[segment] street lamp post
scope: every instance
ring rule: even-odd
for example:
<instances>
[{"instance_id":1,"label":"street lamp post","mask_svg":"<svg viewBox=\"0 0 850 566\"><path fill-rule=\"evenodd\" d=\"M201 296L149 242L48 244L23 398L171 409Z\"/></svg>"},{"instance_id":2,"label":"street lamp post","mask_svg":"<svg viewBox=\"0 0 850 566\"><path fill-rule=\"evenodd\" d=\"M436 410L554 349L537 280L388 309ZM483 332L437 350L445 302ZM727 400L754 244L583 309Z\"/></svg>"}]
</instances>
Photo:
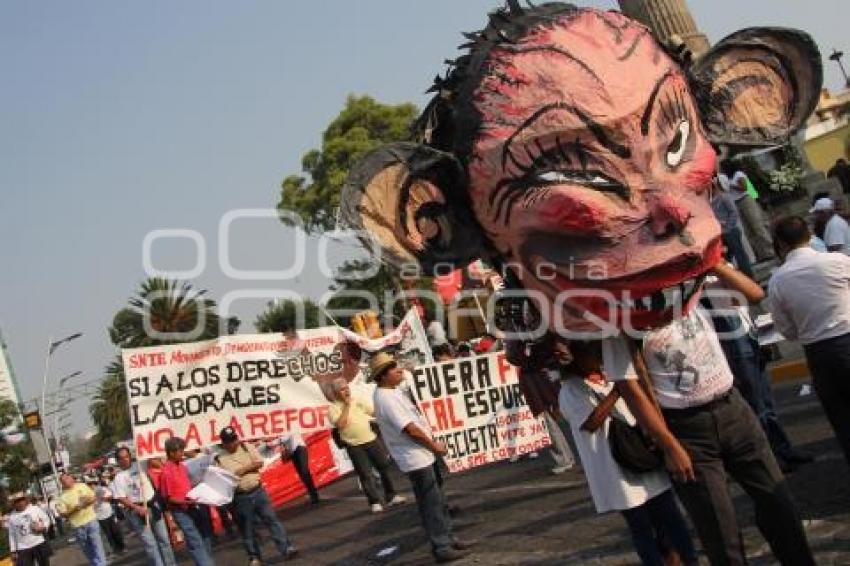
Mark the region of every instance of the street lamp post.
<instances>
[{"instance_id":1,"label":"street lamp post","mask_svg":"<svg viewBox=\"0 0 850 566\"><path fill-rule=\"evenodd\" d=\"M843 65L842 60L844 53L840 51L833 47L833 51L829 58L837 63L844 77L845 81L845 85L850 89L850 79Z\"/></svg>"},{"instance_id":2,"label":"street lamp post","mask_svg":"<svg viewBox=\"0 0 850 566\"><path fill-rule=\"evenodd\" d=\"M76 371L60 379L56 397L57 409L55 412L53 432L54 443L58 452L60 438L59 431L59 424L60 416L66 415L67 404L64 404L66 400L62 398L62 391L65 383L83 374L81 371Z\"/></svg>"},{"instance_id":3,"label":"street lamp post","mask_svg":"<svg viewBox=\"0 0 850 566\"><path fill-rule=\"evenodd\" d=\"M49 336L43 379L43 385L41 399L41 410L46 411L46 392L48 381L50 360L54 352L63 344L69 342L82 336L79 332L70 335L60 340L55 341ZM57 491L60 485L53 450L50 446L50 440L47 434L47 427L42 419L42 427L47 441L50 454L50 461L52 473Z\"/></svg>"}]
</instances>

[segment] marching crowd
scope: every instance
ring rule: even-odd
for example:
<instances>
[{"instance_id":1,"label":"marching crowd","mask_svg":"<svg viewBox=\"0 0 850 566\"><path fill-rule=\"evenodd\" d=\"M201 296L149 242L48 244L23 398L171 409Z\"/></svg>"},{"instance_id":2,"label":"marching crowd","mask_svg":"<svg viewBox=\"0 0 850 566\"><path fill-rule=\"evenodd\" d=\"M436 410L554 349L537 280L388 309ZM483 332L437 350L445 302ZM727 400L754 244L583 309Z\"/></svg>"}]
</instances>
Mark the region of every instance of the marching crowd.
<instances>
[{"instance_id":1,"label":"marching crowd","mask_svg":"<svg viewBox=\"0 0 850 566\"><path fill-rule=\"evenodd\" d=\"M815 389L846 458L850 462L850 272L850 229L831 199L822 196L813 203L814 229L799 215L777 219L770 235L756 229L756 260L776 255L781 263L771 277L767 293L754 281L738 201L748 199L745 176L731 175L714 201L729 259L717 265L705 280L705 289L732 289L749 304L723 301L722 295L707 294L682 318L646 333L640 341L623 336L595 341L568 340L550 333L535 341L504 344L489 334L470 344L450 344L439 321L430 320L428 332L437 362L504 349L509 360L519 368L521 389L531 410L545 420L553 441L554 474L573 467L574 455L559 423L567 424L597 512L621 512L642 564L662 565L677 557L682 564L699 563L687 515L711 564L747 563L728 482L735 480L754 503L757 525L780 564L815 564L786 475L814 458L794 447L778 418L750 307L763 301L782 335L803 345ZM228 533L239 533L250 565L264 561L256 527L264 524L281 560L293 559L299 553L277 515L259 474L265 460L254 443L243 441L232 427L220 430L220 450L186 455L184 440L173 436L165 444L166 459L140 465L126 446L116 450L117 471L81 481L68 473L61 475L62 493L53 503L13 494L14 507L7 520L16 565L50 564L50 540L67 523L92 566L108 564L101 533L111 553L121 555L126 549L119 518L141 539L149 564L175 566L172 532L178 527L193 562L199 566L213 565L213 514L217 514ZM371 513L407 502L389 473L394 465L407 476L436 562L449 562L469 555L472 542L459 539L453 532L451 510L444 493L441 460L447 447L433 438L430 426L405 386L405 372L390 353L379 352L371 356L368 375L376 386L372 400L354 397L345 378L332 383L329 413L336 443L347 450ZM185 464L196 457L218 466L238 477L232 504L213 509L190 499L189 492L200 480L196 469ZM282 458L292 461L313 505L322 501L310 473L305 442L295 433L275 440L282 448Z\"/></svg>"}]
</instances>

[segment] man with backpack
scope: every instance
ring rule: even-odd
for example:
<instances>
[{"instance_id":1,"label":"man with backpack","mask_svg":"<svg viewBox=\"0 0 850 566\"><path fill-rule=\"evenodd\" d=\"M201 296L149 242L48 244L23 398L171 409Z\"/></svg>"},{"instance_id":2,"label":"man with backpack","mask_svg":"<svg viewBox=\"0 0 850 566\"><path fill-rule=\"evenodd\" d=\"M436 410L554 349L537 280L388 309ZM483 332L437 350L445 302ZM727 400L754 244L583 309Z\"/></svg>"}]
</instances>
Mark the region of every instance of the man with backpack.
<instances>
[{"instance_id":1,"label":"man with backpack","mask_svg":"<svg viewBox=\"0 0 850 566\"><path fill-rule=\"evenodd\" d=\"M261 551L255 532L256 520L260 520L266 525L283 560L288 560L296 556L298 552L287 535L284 527L276 515L269 497L262 484L259 472L263 465L263 459L255 447L240 441L235 429L231 427L224 427L219 434L223 450L216 458L217 464L240 478L235 490L234 503L245 549L249 556L251 566L258 566L262 564Z\"/></svg>"}]
</instances>

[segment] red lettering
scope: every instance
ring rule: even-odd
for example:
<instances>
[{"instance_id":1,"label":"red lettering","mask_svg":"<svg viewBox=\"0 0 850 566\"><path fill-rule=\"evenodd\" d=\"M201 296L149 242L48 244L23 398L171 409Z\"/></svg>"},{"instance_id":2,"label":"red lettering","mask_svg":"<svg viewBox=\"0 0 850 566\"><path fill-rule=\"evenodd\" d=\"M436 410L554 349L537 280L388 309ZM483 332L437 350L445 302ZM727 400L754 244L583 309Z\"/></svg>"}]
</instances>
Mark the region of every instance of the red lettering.
<instances>
[{"instance_id":1,"label":"red lettering","mask_svg":"<svg viewBox=\"0 0 850 566\"><path fill-rule=\"evenodd\" d=\"M259 436L268 436L269 433L267 429L268 417L265 413L255 413L253 414L249 414L245 417L248 419L251 432L250 435L253 439ZM259 430L262 434L258 434Z\"/></svg>"},{"instance_id":2,"label":"red lettering","mask_svg":"<svg viewBox=\"0 0 850 566\"><path fill-rule=\"evenodd\" d=\"M314 408L309 407L301 409L299 413L299 425L301 429L311 429L316 427L318 422L318 417L316 412Z\"/></svg>"},{"instance_id":3,"label":"red lettering","mask_svg":"<svg viewBox=\"0 0 850 566\"><path fill-rule=\"evenodd\" d=\"M199 448L203 446L200 434L197 427L195 423L190 423L187 428L184 440L189 447L195 447Z\"/></svg>"},{"instance_id":4,"label":"red lettering","mask_svg":"<svg viewBox=\"0 0 850 566\"><path fill-rule=\"evenodd\" d=\"M498 354L496 359L499 375L500 380L502 384L506 384L509 374L512 378L514 370L515 372L514 366L507 362L505 357L504 352Z\"/></svg>"},{"instance_id":5,"label":"red lettering","mask_svg":"<svg viewBox=\"0 0 850 566\"><path fill-rule=\"evenodd\" d=\"M280 410L274 410L269 414L271 423L271 428L272 434L277 435L282 435L286 430L285 424L283 418L284 412Z\"/></svg>"},{"instance_id":6,"label":"red lettering","mask_svg":"<svg viewBox=\"0 0 850 566\"><path fill-rule=\"evenodd\" d=\"M135 354L130 357L130 367L135 369L147 367L161 366L166 364L165 354L161 351L156 353L143 353Z\"/></svg>"},{"instance_id":7,"label":"red lettering","mask_svg":"<svg viewBox=\"0 0 850 566\"><path fill-rule=\"evenodd\" d=\"M236 416L232 416L230 420L229 426L235 429L239 437L245 437L240 423Z\"/></svg>"},{"instance_id":8,"label":"red lettering","mask_svg":"<svg viewBox=\"0 0 850 566\"><path fill-rule=\"evenodd\" d=\"M446 408L443 399L435 399L433 402L434 415L436 422L436 430L441 431L447 429L449 425L446 413Z\"/></svg>"},{"instance_id":9,"label":"red lettering","mask_svg":"<svg viewBox=\"0 0 850 566\"><path fill-rule=\"evenodd\" d=\"M454 407L452 398L445 399L446 400L449 423L452 428L460 428L464 426L464 421L458 419L455 415Z\"/></svg>"}]
</instances>

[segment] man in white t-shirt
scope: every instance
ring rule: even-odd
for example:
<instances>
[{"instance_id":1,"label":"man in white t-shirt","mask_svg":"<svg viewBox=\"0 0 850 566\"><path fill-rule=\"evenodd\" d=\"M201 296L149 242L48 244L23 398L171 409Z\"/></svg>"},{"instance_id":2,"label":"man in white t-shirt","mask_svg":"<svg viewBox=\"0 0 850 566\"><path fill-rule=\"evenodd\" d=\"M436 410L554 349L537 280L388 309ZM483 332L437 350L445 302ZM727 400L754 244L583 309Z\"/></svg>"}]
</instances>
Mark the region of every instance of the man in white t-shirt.
<instances>
[{"instance_id":1,"label":"man in white t-shirt","mask_svg":"<svg viewBox=\"0 0 850 566\"><path fill-rule=\"evenodd\" d=\"M412 399L399 388L404 378L403 370L398 367L393 357L380 351L370 360L370 379L376 382L377 386L374 393L373 402L375 417L387 448L401 471L405 473L411 481L423 525L430 539L433 554L437 562L449 562L468 556L467 545L454 537L439 474L435 469L436 457L445 455L447 451L444 444L433 440L430 425Z\"/></svg>"},{"instance_id":2,"label":"man in white t-shirt","mask_svg":"<svg viewBox=\"0 0 850 566\"><path fill-rule=\"evenodd\" d=\"M758 526L781 564L810 565L814 563L799 516L789 490L755 415L733 386L733 378L717 336L706 313L698 307L666 326L646 333L641 345L627 342L632 338L620 337L603 341L603 369L610 380L618 382L618 389L639 422L654 436L662 438L671 431L687 451L693 465L669 464L677 491L696 527L711 564L746 564L728 480L730 476L744 488L755 504ZM639 383L633 359L645 361L654 394L663 413L662 420Z\"/></svg>"},{"instance_id":3,"label":"man in white t-shirt","mask_svg":"<svg viewBox=\"0 0 850 566\"><path fill-rule=\"evenodd\" d=\"M839 215L835 213L834 206L834 202L829 198L819 198L809 212L814 214L817 221L825 223L825 229L823 239L828 252L840 252L850 256L850 225Z\"/></svg>"},{"instance_id":4,"label":"man in white t-shirt","mask_svg":"<svg viewBox=\"0 0 850 566\"><path fill-rule=\"evenodd\" d=\"M126 447L120 447L115 454L120 470L115 476L111 485L112 496L127 510L126 516L131 528L141 539L149 563L155 566L176 566L176 560L171 546L165 521L162 515L163 511L147 474L139 469L139 464L132 461L130 450Z\"/></svg>"},{"instance_id":5,"label":"man in white t-shirt","mask_svg":"<svg viewBox=\"0 0 850 566\"><path fill-rule=\"evenodd\" d=\"M30 504L27 494L20 491L9 498L13 503L13 509L7 520L7 526L9 538L9 549L12 554L13 564L29 566L36 563L40 566L49 566L49 560L51 552L45 537L50 524L50 519L38 506Z\"/></svg>"}]
</instances>

